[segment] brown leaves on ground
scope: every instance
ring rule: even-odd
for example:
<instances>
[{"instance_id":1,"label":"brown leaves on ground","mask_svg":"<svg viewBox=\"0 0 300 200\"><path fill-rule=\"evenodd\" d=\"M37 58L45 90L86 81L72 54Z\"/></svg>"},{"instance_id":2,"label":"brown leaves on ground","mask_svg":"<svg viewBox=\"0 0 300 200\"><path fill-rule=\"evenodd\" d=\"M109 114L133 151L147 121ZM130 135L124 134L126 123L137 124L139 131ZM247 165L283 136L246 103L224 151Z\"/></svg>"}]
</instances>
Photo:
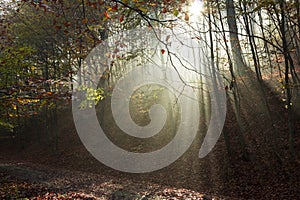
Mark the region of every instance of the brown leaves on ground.
<instances>
[{"instance_id":1,"label":"brown leaves on ground","mask_svg":"<svg viewBox=\"0 0 300 200\"><path fill-rule=\"evenodd\" d=\"M180 199L200 200L217 199L221 199L186 189L178 189L171 187L166 187L147 182L133 182L129 180L121 180L113 179L112 177L100 176L96 174L78 172L63 170L58 170L50 169L44 166L39 166L39 169L26 166L23 164L13 164L3 165L0 165L0 175L1 179L0 184L0 199L30 199L34 200L49 199L78 199L91 200L102 199L121 200L125 199L132 200L148 200L171 199L175 200ZM36 179L36 174L40 175Z\"/></svg>"}]
</instances>

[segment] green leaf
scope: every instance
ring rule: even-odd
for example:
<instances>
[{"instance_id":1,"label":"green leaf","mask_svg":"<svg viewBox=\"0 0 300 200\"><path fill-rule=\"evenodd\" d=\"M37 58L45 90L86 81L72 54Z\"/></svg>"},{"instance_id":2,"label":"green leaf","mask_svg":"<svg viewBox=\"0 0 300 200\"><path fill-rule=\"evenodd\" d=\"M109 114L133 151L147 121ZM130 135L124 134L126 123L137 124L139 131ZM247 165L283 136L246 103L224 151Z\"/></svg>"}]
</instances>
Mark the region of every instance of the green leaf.
<instances>
[{"instance_id":1,"label":"green leaf","mask_svg":"<svg viewBox=\"0 0 300 200\"><path fill-rule=\"evenodd\" d=\"M176 18L179 14L179 11L175 9L173 12L174 16L176 16Z\"/></svg>"}]
</instances>

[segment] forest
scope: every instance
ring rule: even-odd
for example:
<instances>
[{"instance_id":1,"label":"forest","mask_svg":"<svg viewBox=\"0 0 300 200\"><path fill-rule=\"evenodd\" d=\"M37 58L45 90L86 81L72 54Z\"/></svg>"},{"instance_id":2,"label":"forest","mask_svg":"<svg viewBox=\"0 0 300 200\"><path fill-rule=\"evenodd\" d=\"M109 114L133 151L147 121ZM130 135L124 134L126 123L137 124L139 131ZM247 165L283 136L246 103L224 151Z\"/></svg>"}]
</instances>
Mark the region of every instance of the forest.
<instances>
[{"instance_id":1,"label":"forest","mask_svg":"<svg viewBox=\"0 0 300 200\"><path fill-rule=\"evenodd\" d=\"M101 199L122 200L197 199L201 200L220 199L300 199L300 4L300 0L110 0L1 0L0 6L0 199Z\"/></svg>"}]
</instances>

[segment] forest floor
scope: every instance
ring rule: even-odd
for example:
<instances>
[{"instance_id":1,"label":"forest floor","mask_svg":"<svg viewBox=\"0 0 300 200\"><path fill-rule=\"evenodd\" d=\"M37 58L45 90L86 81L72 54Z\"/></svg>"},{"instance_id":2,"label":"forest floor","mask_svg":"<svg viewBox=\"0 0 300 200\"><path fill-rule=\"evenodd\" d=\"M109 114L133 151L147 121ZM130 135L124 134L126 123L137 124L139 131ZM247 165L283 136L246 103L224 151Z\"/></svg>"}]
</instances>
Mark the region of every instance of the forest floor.
<instances>
[{"instance_id":1,"label":"forest floor","mask_svg":"<svg viewBox=\"0 0 300 200\"><path fill-rule=\"evenodd\" d=\"M140 181L138 182L109 175L100 175L86 172L70 170L56 169L50 168L46 166L29 163L10 163L8 164L0 164L0 174L1 178L0 185L0 199L17 199L21 198L38 199L116 199L114 200L123 199L131 200L136 199L177 199L221 199L219 198L202 194L191 190L183 189L178 189L144 181Z\"/></svg>"},{"instance_id":2,"label":"forest floor","mask_svg":"<svg viewBox=\"0 0 300 200\"><path fill-rule=\"evenodd\" d=\"M70 109L61 112L56 131L59 139L55 150L53 135L45 132L45 128L40 123L41 119L32 120L33 128L25 134L20 135L13 139L10 137L0 138L0 199L16 199L20 198L41 199L124 199L132 200L137 199L231 199L300 199L300 124L297 116L295 141L296 159L290 159L288 148L288 131L286 110L276 94L270 91L266 93L274 123L274 127L278 135L277 149L280 157L274 155L273 144L270 139L274 133L272 129L267 128L268 118L258 105L253 105L253 102L259 102L257 95L251 95L249 88L241 88L245 100L241 105L244 124L246 128L245 137L250 160L244 157L239 140L236 119L232 108L229 104L224 130L230 138L231 154L228 154L223 133L210 155L202 159L197 158L201 142L199 134L187 152L174 163L167 167L154 172L142 174L133 174L120 172L107 167L91 156L82 144L77 134Z\"/></svg>"}]
</instances>

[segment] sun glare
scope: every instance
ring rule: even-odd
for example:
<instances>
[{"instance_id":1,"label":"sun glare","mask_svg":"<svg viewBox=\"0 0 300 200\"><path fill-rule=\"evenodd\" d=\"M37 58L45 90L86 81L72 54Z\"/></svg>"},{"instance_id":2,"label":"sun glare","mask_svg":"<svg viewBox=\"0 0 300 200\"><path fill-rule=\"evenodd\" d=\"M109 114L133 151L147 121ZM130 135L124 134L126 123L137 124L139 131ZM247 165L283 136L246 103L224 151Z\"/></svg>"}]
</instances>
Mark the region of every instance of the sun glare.
<instances>
[{"instance_id":1,"label":"sun glare","mask_svg":"<svg viewBox=\"0 0 300 200\"><path fill-rule=\"evenodd\" d=\"M200 15L203 8L203 0L194 0L189 7L189 12L193 15L197 16Z\"/></svg>"}]
</instances>

